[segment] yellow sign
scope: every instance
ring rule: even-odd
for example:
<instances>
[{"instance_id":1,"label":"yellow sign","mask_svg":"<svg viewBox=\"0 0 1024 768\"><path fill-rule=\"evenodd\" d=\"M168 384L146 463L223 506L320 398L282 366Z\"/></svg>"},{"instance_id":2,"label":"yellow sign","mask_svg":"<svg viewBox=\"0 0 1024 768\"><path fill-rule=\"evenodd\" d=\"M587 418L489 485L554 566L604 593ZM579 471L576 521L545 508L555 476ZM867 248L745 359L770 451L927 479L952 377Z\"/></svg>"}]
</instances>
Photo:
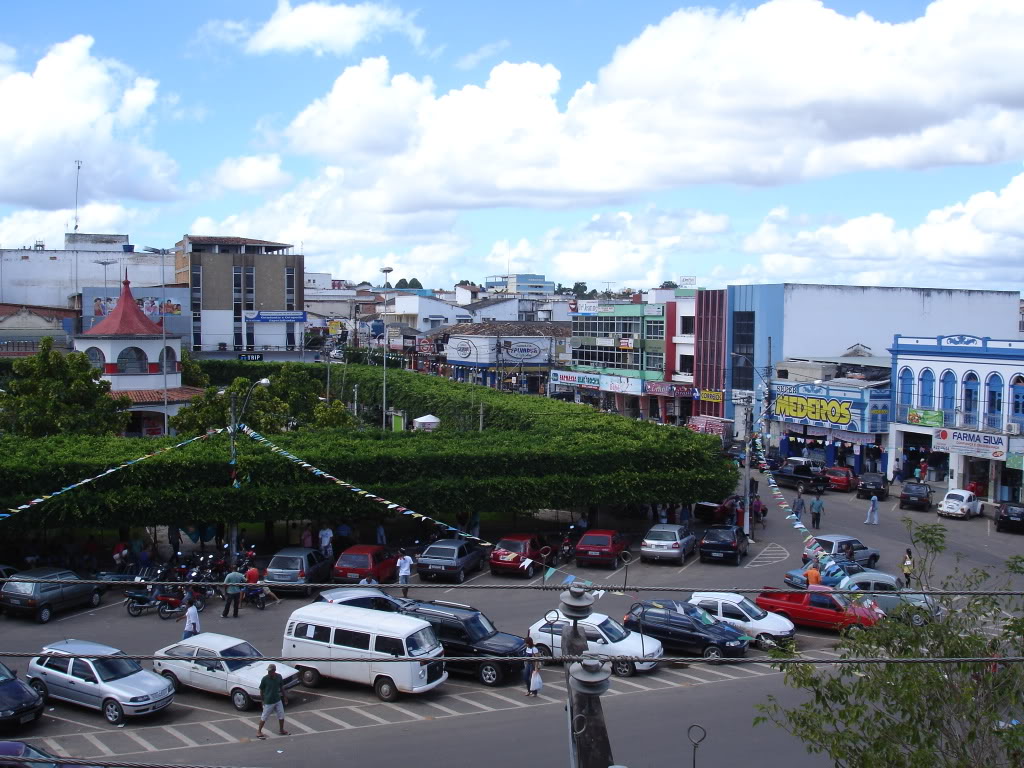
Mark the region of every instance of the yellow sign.
<instances>
[{"instance_id":1,"label":"yellow sign","mask_svg":"<svg viewBox=\"0 0 1024 768\"><path fill-rule=\"evenodd\" d=\"M775 400L775 411L778 416L799 419L806 419L814 421L821 421L839 425L845 425L851 423L851 402L796 395L780 395Z\"/></svg>"},{"instance_id":2,"label":"yellow sign","mask_svg":"<svg viewBox=\"0 0 1024 768\"><path fill-rule=\"evenodd\" d=\"M714 390L701 390L700 399L703 402L723 402L723 397L724 393L722 391Z\"/></svg>"}]
</instances>

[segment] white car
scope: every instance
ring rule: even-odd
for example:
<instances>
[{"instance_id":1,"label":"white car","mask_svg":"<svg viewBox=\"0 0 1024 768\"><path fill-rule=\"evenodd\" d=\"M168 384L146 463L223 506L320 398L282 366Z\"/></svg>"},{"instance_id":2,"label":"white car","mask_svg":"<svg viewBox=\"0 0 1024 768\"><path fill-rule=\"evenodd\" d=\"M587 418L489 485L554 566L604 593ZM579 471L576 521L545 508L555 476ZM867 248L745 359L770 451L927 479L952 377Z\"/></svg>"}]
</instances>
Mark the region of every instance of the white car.
<instances>
[{"instance_id":1,"label":"white car","mask_svg":"<svg viewBox=\"0 0 1024 768\"><path fill-rule=\"evenodd\" d=\"M967 518L984 515L984 506L975 494L962 489L954 489L947 492L937 508L938 515L942 516Z\"/></svg>"},{"instance_id":2,"label":"white car","mask_svg":"<svg viewBox=\"0 0 1024 768\"><path fill-rule=\"evenodd\" d=\"M269 662L262 661L262 654L248 642L241 639L215 633L201 633L159 650L154 655L176 657L175 660L154 661L154 670L162 675L178 690L181 685L230 696L233 705L240 711L250 710L254 701L261 701L260 680L266 675ZM298 669L276 662L277 672L283 679L283 690L288 690L299 683ZM230 661L196 659L196 657L213 656L233 657Z\"/></svg>"},{"instance_id":3,"label":"white car","mask_svg":"<svg viewBox=\"0 0 1024 768\"><path fill-rule=\"evenodd\" d=\"M588 641L588 653L609 656L617 655L642 657L651 659L643 662L619 661L613 663L612 672L618 676L627 677L638 671L650 670L656 667L658 659L663 656L663 647L659 640L625 628L618 622L603 614L594 613L579 623ZM528 632L542 656L560 655L562 629L572 621L558 611L558 618L550 622L546 616L531 626Z\"/></svg>"},{"instance_id":4,"label":"white car","mask_svg":"<svg viewBox=\"0 0 1024 768\"><path fill-rule=\"evenodd\" d=\"M754 639L760 647L765 648L793 642L795 634L794 624L788 619L777 614L763 610L743 595L723 592L695 592L688 602L704 609L713 617L743 632Z\"/></svg>"}]
</instances>

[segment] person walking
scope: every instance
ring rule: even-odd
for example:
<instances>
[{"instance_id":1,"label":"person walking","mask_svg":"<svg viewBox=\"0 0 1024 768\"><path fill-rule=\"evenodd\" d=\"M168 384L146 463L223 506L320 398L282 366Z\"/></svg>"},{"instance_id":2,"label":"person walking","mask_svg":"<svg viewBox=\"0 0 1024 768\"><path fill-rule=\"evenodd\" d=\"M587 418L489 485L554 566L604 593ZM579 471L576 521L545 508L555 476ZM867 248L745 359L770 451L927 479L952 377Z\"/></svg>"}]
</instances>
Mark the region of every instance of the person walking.
<instances>
[{"instance_id":1,"label":"person walking","mask_svg":"<svg viewBox=\"0 0 1024 768\"><path fill-rule=\"evenodd\" d=\"M408 598L408 587L411 575L411 569L413 561L404 548L399 550L400 556L397 562L399 582L402 586L403 597Z\"/></svg>"},{"instance_id":2,"label":"person walking","mask_svg":"<svg viewBox=\"0 0 1024 768\"><path fill-rule=\"evenodd\" d=\"M320 552L328 559L333 559L333 554L332 541L334 533L328 524L325 522L319 532L318 536Z\"/></svg>"},{"instance_id":3,"label":"person walking","mask_svg":"<svg viewBox=\"0 0 1024 768\"><path fill-rule=\"evenodd\" d=\"M536 692L531 691L531 685L532 677L535 671L539 671L539 650L531 637L527 637L524 653L528 660L524 662L523 678L526 690L525 694L527 697L531 696L536 696Z\"/></svg>"},{"instance_id":4,"label":"person walking","mask_svg":"<svg viewBox=\"0 0 1024 768\"><path fill-rule=\"evenodd\" d=\"M805 510L805 501L802 496L802 495L798 490L796 497L792 503L791 508L792 512L795 516L798 522L802 522L802 515Z\"/></svg>"},{"instance_id":5,"label":"person walking","mask_svg":"<svg viewBox=\"0 0 1024 768\"><path fill-rule=\"evenodd\" d=\"M224 608L222 614L222 618L228 618L229 609L233 608L233 617L238 618L239 606L242 588L245 578L240 570L235 570L228 573L225 577L223 582L226 586L226 599Z\"/></svg>"},{"instance_id":6,"label":"person walking","mask_svg":"<svg viewBox=\"0 0 1024 768\"><path fill-rule=\"evenodd\" d=\"M178 617L175 621L186 621L181 640L185 640L201 632L198 611L194 602L189 600L185 613Z\"/></svg>"},{"instance_id":7,"label":"person walking","mask_svg":"<svg viewBox=\"0 0 1024 768\"><path fill-rule=\"evenodd\" d=\"M914 565L912 552L909 548L905 550L906 553L902 565L902 569L904 584L905 588L910 588Z\"/></svg>"},{"instance_id":8,"label":"person walking","mask_svg":"<svg viewBox=\"0 0 1024 768\"><path fill-rule=\"evenodd\" d=\"M306 548L312 548L313 546L314 536L311 524L307 524L301 534L301 545Z\"/></svg>"},{"instance_id":9,"label":"person walking","mask_svg":"<svg viewBox=\"0 0 1024 768\"><path fill-rule=\"evenodd\" d=\"M900 460L898 458L894 460L893 475L893 481L902 485L903 482L901 468L900 464Z\"/></svg>"},{"instance_id":10,"label":"person walking","mask_svg":"<svg viewBox=\"0 0 1024 768\"><path fill-rule=\"evenodd\" d=\"M811 520L813 529L820 529L821 516L824 510L824 505L820 493L816 493L815 498L810 504Z\"/></svg>"},{"instance_id":11,"label":"person walking","mask_svg":"<svg viewBox=\"0 0 1024 768\"><path fill-rule=\"evenodd\" d=\"M759 482L756 478L752 476L749 481L749 494L752 496L757 496L758 494Z\"/></svg>"},{"instance_id":12,"label":"person walking","mask_svg":"<svg viewBox=\"0 0 1024 768\"><path fill-rule=\"evenodd\" d=\"M809 458L809 450L806 444L805 443L801 451L801 454L804 459Z\"/></svg>"},{"instance_id":13,"label":"person walking","mask_svg":"<svg viewBox=\"0 0 1024 768\"><path fill-rule=\"evenodd\" d=\"M386 546L387 542L386 533L382 522L378 521L376 528L376 544L382 546Z\"/></svg>"},{"instance_id":14,"label":"person walking","mask_svg":"<svg viewBox=\"0 0 1024 768\"><path fill-rule=\"evenodd\" d=\"M878 500L877 496L872 496L869 505L866 518L863 524L872 524L879 525L878 516Z\"/></svg>"},{"instance_id":15,"label":"person walking","mask_svg":"<svg viewBox=\"0 0 1024 768\"><path fill-rule=\"evenodd\" d=\"M261 680L259 686L263 707L256 735L257 739L265 739L263 732L264 725L271 714L275 714L279 722L279 735L285 736L290 734L285 728L285 716L283 702L283 679L276 671L276 665L272 663L267 666L267 673Z\"/></svg>"}]
</instances>

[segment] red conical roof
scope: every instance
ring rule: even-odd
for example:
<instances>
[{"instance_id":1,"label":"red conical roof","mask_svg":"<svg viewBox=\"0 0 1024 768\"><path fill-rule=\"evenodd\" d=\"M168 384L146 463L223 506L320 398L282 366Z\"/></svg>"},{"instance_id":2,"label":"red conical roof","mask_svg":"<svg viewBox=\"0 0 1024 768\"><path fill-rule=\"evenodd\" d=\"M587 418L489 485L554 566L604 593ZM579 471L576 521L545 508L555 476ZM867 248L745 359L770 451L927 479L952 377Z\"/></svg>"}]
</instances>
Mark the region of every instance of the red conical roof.
<instances>
[{"instance_id":1,"label":"red conical roof","mask_svg":"<svg viewBox=\"0 0 1024 768\"><path fill-rule=\"evenodd\" d=\"M105 318L82 335L107 336L116 336L162 335L162 328L146 317L138 305L132 294L126 272L122 290L117 305Z\"/></svg>"}]
</instances>

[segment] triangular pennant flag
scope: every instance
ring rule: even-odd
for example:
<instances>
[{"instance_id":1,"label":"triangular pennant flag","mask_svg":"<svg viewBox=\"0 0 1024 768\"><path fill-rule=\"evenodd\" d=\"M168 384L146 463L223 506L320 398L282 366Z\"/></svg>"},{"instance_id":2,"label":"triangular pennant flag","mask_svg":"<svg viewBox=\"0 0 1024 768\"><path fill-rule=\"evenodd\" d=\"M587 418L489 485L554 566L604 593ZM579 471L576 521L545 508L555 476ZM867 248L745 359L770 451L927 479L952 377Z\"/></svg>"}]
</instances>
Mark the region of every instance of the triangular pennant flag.
<instances>
[{"instance_id":1,"label":"triangular pennant flag","mask_svg":"<svg viewBox=\"0 0 1024 768\"><path fill-rule=\"evenodd\" d=\"M571 583L575 581L576 577L574 575L570 574L563 579L562 584L566 585Z\"/></svg>"},{"instance_id":2,"label":"triangular pennant flag","mask_svg":"<svg viewBox=\"0 0 1024 768\"><path fill-rule=\"evenodd\" d=\"M556 571L556 569L552 567L548 567L545 573L543 578L543 582L546 583Z\"/></svg>"}]
</instances>

